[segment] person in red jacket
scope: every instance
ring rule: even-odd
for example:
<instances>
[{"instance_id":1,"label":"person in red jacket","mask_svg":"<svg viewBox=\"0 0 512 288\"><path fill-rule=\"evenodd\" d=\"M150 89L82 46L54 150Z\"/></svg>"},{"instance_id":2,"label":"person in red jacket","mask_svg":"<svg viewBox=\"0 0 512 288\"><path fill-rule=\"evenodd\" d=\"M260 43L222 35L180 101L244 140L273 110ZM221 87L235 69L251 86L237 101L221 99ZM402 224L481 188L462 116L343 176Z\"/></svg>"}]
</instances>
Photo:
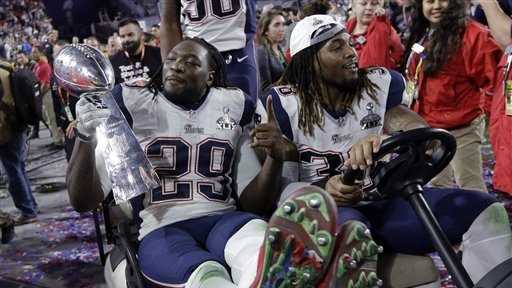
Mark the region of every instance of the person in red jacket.
<instances>
[{"instance_id":1,"label":"person in red jacket","mask_svg":"<svg viewBox=\"0 0 512 288\"><path fill-rule=\"evenodd\" d=\"M498 72L498 77L496 83L496 92L492 101L489 125L489 135L496 161L494 169L493 182L494 189L498 190L507 194L512 194L512 166L509 165L512 163L512 154L510 150L512 146L512 139L511 135L512 127L512 73L510 73L512 60L512 46L509 46L505 55L499 65Z\"/></svg>"},{"instance_id":2,"label":"person in red jacket","mask_svg":"<svg viewBox=\"0 0 512 288\"><path fill-rule=\"evenodd\" d=\"M375 66L384 67L390 69L395 69L400 65L399 63L404 52L404 48L398 34L391 24L383 8L383 0L352 0L352 7L355 17L351 18L347 23L347 31L351 34L353 42L359 58L359 68L365 68Z\"/></svg>"},{"instance_id":3,"label":"person in red jacket","mask_svg":"<svg viewBox=\"0 0 512 288\"><path fill-rule=\"evenodd\" d=\"M409 41L406 50L409 54L406 63L406 73L408 80L407 90L413 104L413 109L425 119L431 127L448 129L457 140L457 152L449 166L432 181L433 186L447 187L453 185L453 174L456 184L462 188L487 191L483 178L481 149L484 127L484 108L488 110L495 86L496 68L502 55L502 50L486 28L466 17L466 0L424 0L415 2L417 14L414 20Z\"/></svg>"},{"instance_id":4,"label":"person in red jacket","mask_svg":"<svg viewBox=\"0 0 512 288\"><path fill-rule=\"evenodd\" d=\"M50 85L50 81L52 74L52 68L46 56L41 51L37 50L33 52L33 58L36 62L33 68L33 72L39 82L41 89L42 100L43 106L43 114L45 119L49 126L53 142L54 148L60 149L64 147L63 140L63 131L59 129L57 125L53 102L51 94Z\"/></svg>"}]
</instances>

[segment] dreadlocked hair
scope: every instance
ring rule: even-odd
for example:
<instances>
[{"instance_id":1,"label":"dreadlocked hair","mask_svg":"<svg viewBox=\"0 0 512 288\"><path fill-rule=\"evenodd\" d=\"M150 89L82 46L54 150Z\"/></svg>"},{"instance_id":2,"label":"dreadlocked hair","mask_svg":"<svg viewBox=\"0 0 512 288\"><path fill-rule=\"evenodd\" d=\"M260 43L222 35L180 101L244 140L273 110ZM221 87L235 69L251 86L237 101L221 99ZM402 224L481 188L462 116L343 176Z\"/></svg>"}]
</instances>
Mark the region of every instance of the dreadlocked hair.
<instances>
[{"instance_id":1,"label":"dreadlocked hair","mask_svg":"<svg viewBox=\"0 0 512 288\"><path fill-rule=\"evenodd\" d=\"M198 37L191 38L186 38L182 41L191 41L200 45L208 51L210 67L214 72L214 79L211 87L221 87L226 88L230 86L227 76L227 69L225 61L219 50L203 39Z\"/></svg>"},{"instance_id":2,"label":"dreadlocked hair","mask_svg":"<svg viewBox=\"0 0 512 288\"><path fill-rule=\"evenodd\" d=\"M405 60L401 63L406 63L411 51L412 46L416 43L420 42L422 38L427 37L427 43L425 49L426 57L423 70L425 75L429 76L434 74L439 71L456 52L460 48L467 23L466 6L465 0L450 0L447 8L442 13L441 21L429 30L431 26L430 22L425 17L423 13L423 1L414 1L414 14L412 19L415 19L411 28L411 35L407 43L406 48L407 53L404 54Z\"/></svg>"},{"instance_id":3,"label":"dreadlocked hair","mask_svg":"<svg viewBox=\"0 0 512 288\"><path fill-rule=\"evenodd\" d=\"M315 62L317 58L317 54L320 49L328 40L307 48L293 56L292 60L287 67L277 85L292 85L297 91L297 95L300 99L299 118L298 127L307 135L314 136L314 131L315 125L322 129L325 121L324 111L322 107L322 99L327 99L327 89L320 79L321 71L317 71L315 67ZM362 96L365 91L373 100L377 101L376 95L379 87L368 78L369 70L365 69L359 69L357 82L352 90L345 92L341 96L345 105L349 110L355 99L358 103Z\"/></svg>"},{"instance_id":4,"label":"dreadlocked hair","mask_svg":"<svg viewBox=\"0 0 512 288\"><path fill-rule=\"evenodd\" d=\"M162 72L163 62L156 71L151 77L147 84L144 87L148 89L153 93L153 97L156 97L157 93L162 90L162 84L158 85L160 83L156 81L159 79L162 79L162 75L161 70Z\"/></svg>"}]
</instances>

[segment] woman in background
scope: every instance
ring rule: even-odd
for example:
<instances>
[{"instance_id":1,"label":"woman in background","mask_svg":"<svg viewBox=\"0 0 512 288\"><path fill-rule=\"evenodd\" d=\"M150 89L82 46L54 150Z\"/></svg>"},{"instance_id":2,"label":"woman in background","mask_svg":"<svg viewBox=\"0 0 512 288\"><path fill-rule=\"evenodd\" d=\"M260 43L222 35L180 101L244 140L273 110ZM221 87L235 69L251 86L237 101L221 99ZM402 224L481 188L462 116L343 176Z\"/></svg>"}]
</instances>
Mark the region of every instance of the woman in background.
<instances>
[{"instance_id":1,"label":"woman in background","mask_svg":"<svg viewBox=\"0 0 512 288\"><path fill-rule=\"evenodd\" d=\"M356 49L359 59L359 68L365 68L375 66L391 69L396 69L400 64L401 57L403 56L404 50L401 40L398 34L391 24L383 8L384 0L352 0L352 6L353 16L347 23L347 29L352 37L354 48Z\"/></svg>"},{"instance_id":2,"label":"woman in background","mask_svg":"<svg viewBox=\"0 0 512 288\"><path fill-rule=\"evenodd\" d=\"M266 90L275 82L280 78L286 66L286 63L283 51L280 45L284 38L285 34L285 19L281 11L279 10L272 9L262 15L258 23L258 34L257 59L260 77L260 91L264 92ZM261 93L259 95L265 95L267 94Z\"/></svg>"},{"instance_id":3,"label":"woman in background","mask_svg":"<svg viewBox=\"0 0 512 288\"><path fill-rule=\"evenodd\" d=\"M421 0L415 2L416 14L413 20L410 39L406 47L408 54L405 71L408 79L407 90L414 109L421 116L434 128L442 128L450 131L457 141L457 151L450 165L431 182L434 186L443 187L453 186L453 177L458 186L465 189L487 191L483 178L481 149L484 127L484 110L488 110L489 103L495 90L495 81L498 64L502 55L502 51L487 29L469 18L466 13L467 4L465 0Z\"/></svg>"}]
</instances>

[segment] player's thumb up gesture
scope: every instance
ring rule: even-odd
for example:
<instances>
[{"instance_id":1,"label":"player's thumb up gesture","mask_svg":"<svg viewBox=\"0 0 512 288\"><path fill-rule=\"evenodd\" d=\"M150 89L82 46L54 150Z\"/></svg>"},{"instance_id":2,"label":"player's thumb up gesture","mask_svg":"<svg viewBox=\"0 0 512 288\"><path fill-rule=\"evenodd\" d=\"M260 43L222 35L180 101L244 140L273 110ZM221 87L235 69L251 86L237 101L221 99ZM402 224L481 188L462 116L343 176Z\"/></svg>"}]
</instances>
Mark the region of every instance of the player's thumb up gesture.
<instances>
[{"instance_id":1,"label":"player's thumb up gesture","mask_svg":"<svg viewBox=\"0 0 512 288\"><path fill-rule=\"evenodd\" d=\"M298 161L298 153L295 145L290 141L284 137L280 129L278 121L275 115L272 103L272 97L268 96L266 103L266 110L268 115L268 119L266 123L262 123L258 125L251 132L252 142L251 146L254 148L260 148L264 149L267 155L278 161Z\"/></svg>"}]
</instances>

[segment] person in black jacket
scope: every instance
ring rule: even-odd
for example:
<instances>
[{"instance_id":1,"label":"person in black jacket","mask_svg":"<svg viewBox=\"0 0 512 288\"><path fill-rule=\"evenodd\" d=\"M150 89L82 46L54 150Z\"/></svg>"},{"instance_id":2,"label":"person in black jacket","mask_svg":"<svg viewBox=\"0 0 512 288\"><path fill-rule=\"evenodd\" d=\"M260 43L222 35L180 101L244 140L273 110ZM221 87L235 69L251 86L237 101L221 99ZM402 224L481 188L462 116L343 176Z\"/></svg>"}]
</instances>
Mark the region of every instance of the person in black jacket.
<instances>
[{"instance_id":1,"label":"person in black jacket","mask_svg":"<svg viewBox=\"0 0 512 288\"><path fill-rule=\"evenodd\" d=\"M257 59L260 77L260 91L264 92L275 82L280 78L286 66L286 63L283 51L280 44L284 39L285 33L285 19L281 11L273 9L261 15L258 25L258 36ZM267 95L264 93L260 93L260 95Z\"/></svg>"},{"instance_id":2,"label":"person in black jacket","mask_svg":"<svg viewBox=\"0 0 512 288\"><path fill-rule=\"evenodd\" d=\"M162 62L159 48L144 44L144 32L136 19L125 19L119 23L119 34L122 46L122 50L109 58L114 69L115 79L115 84L127 83L132 86L145 86L150 80L154 78L158 87L161 87L161 68Z\"/></svg>"}]
</instances>

